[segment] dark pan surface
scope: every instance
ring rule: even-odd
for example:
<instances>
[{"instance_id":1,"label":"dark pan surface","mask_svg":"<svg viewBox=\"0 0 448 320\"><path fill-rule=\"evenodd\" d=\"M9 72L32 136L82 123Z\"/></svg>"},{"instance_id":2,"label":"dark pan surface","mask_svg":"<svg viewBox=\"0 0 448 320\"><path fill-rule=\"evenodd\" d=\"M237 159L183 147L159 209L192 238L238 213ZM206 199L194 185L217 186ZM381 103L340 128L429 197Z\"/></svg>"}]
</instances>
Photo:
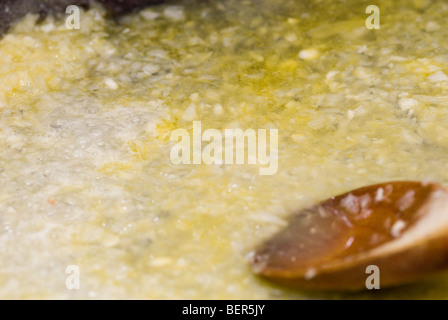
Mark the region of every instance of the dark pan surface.
<instances>
[{"instance_id":1,"label":"dark pan surface","mask_svg":"<svg viewBox=\"0 0 448 320\"><path fill-rule=\"evenodd\" d=\"M92 4L93 0L42 0L38 1L34 0L0 0L0 35L6 32L12 23L28 13L34 13L38 14L43 18L48 15L59 15L64 14L67 6L72 5L76 5L87 8ZM135 9L139 9L149 5L165 2L164 0L99 0L107 9L112 17L120 14L127 13Z\"/></svg>"}]
</instances>

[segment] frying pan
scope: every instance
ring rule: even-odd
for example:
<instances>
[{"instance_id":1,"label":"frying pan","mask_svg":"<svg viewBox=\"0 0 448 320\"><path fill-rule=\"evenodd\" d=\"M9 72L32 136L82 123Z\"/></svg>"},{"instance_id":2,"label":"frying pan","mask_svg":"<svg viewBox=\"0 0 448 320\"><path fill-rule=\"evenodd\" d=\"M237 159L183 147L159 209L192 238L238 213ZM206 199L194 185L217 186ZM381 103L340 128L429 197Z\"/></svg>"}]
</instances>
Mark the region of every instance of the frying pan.
<instances>
[{"instance_id":1,"label":"frying pan","mask_svg":"<svg viewBox=\"0 0 448 320\"><path fill-rule=\"evenodd\" d=\"M72 5L77 5L84 8L91 6L94 1L92 0L42 0L38 1L34 0L0 0L0 35L4 34L14 22L28 13L32 13L39 14L41 19L48 15L63 15L67 6ZM110 16L117 16L153 4L168 2L163 0L98 0L96 1L102 3L107 10Z\"/></svg>"}]
</instances>

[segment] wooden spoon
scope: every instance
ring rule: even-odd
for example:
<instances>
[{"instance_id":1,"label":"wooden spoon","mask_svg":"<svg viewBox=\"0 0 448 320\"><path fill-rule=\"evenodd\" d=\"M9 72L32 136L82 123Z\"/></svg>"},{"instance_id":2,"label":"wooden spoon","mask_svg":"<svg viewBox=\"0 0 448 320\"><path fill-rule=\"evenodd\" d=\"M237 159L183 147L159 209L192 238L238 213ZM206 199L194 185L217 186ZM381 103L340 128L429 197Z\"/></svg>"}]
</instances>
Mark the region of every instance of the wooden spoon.
<instances>
[{"instance_id":1,"label":"wooden spoon","mask_svg":"<svg viewBox=\"0 0 448 320\"><path fill-rule=\"evenodd\" d=\"M303 210L292 216L289 225L257 248L252 262L254 272L263 277L282 284L312 289L339 290L358 290L366 288L366 279L370 276L365 272L368 266L373 265L379 268L380 288L413 281L421 277L448 268L448 190L439 184L431 182L403 181L396 181L360 188L324 201L310 208Z\"/></svg>"}]
</instances>

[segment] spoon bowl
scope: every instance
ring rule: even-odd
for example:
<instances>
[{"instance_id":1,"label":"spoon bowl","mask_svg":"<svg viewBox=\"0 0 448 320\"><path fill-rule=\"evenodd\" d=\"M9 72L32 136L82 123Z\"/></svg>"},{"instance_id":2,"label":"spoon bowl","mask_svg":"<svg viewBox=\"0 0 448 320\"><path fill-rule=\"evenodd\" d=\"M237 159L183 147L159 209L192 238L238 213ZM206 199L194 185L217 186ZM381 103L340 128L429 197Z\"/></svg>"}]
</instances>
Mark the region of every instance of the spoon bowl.
<instances>
[{"instance_id":1,"label":"spoon bowl","mask_svg":"<svg viewBox=\"0 0 448 320\"><path fill-rule=\"evenodd\" d=\"M379 272L380 288L406 283L448 268L448 190L436 182L402 181L394 181L360 188L329 199L309 208L302 210L291 216L289 223L285 228L263 243L256 249L252 263L253 271L264 278L281 284L311 289L336 290L360 290L366 288L366 281L373 267Z\"/></svg>"}]
</instances>

